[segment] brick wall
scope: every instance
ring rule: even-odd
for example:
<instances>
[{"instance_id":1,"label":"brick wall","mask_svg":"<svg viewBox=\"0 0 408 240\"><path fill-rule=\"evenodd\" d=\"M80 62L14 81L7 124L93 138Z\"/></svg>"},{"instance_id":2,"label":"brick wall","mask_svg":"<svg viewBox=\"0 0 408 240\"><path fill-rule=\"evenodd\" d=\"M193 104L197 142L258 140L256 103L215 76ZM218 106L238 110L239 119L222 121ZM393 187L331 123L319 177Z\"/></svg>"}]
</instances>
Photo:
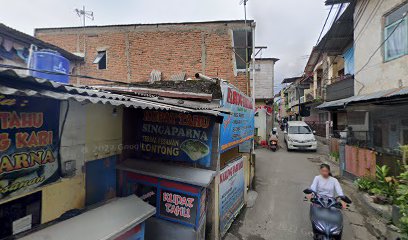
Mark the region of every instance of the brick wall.
<instances>
[{"instance_id":1,"label":"brick wall","mask_svg":"<svg viewBox=\"0 0 408 240\"><path fill-rule=\"evenodd\" d=\"M194 78L195 72L201 72L208 76L217 77L228 80L245 93L247 89L247 85L244 73L234 71L234 65L235 58L232 48L232 29L244 29L244 24L240 22L222 23L143 25L106 26L100 27L87 27L84 36L84 28L37 29L35 34L39 39L49 42L72 52L83 52L85 38L86 52L85 63L75 68L75 73L125 82L140 82L149 80L151 71L155 69L162 72L162 79L167 80L174 74L185 72L187 78ZM103 70L97 69L97 65L92 63L96 56L98 51L107 49L107 69ZM75 78L70 80L74 84L83 84L88 85L105 83L101 81Z\"/></svg>"}]
</instances>

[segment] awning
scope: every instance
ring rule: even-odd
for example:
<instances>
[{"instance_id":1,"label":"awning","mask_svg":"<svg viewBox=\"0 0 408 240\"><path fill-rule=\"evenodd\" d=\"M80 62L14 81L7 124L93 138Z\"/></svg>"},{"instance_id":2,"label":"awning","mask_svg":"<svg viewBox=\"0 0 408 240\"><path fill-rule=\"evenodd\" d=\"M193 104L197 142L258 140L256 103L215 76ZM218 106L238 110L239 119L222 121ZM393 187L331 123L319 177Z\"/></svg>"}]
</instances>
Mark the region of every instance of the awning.
<instances>
[{"instance_id":1,"label":"awning","mask_svg":"<svg viewBox=\"0 0 408 240\"><path fill-rule=\"evenodd\" d=\"M184 102L178 101L173 99L170 105L164 102L156 101L155 99L149 100L148 98L138 97L131 97L99 90L97 89L76 87L48 80L36 78L29 76L20 76L15 71L7 70L0 72L0 94L25 96L34 97L45 97L60 100L70 100L87 103L99 104L109 104L115 106L130 107L142 109L169 110L187 113L199 113L221 117L221 112L215 109L219 106L211 105L214 109L211 109L207 102L202 104L206 107L199 108L200 103L196 102L193 109L190 105L183 106Z\"/></svg>"},{"instance_id":2,"label":"awning","mask_svg":"<svg viewBox=\"0 0 408 240\"><path fill-rule=\"evenodd\" d=\"M93 64L98 64L103 57L105 57L106 53L105 51L101 51L103 52L98 52L98 53L94 61L93 60Z\"/></svg>"},{"instance_id":3,"label":"awning","mask_svg":"<svg viewBox=\"0 0 408 240\"><path fill-rule=\"evenodd\" d=\"M316 51L322 51L331 55L337 55L342 54L345 48L350 45L353 41L354 32L353 17L355 6L355 4L349 4L347 8L331 27L325 35L316 46Z\"/></svg>"},{"instance_id":4,"label":"awning","mask_svg":"<svg viewBox=\"0 0 408 240\"><path fill-rule=\"evenodd\" d=\"M351 97L349 98L336 100L335 101L325 102L315 108L319 109L323 109L336 108L343 108L349 101L349 99L353 97Z\"/></svg>"},{"instance_id":5,"label":"awning","mask_svg":"<svg viewBox=\"0 0 408 240\"><path fill-rule=\"evenodd\" d=\"M285 78L282 82L282 84L287 83L292 83L297 81L298 80L299 80L303 78L303 76L301 76L299 77Z\"/></svg>"},{"instance_id":6,"label":"awning","mask_svg":"<svg viewBox=\"0 0 408 240\"><path fill-rule=\"evenodd\" d=\"M403 87L405 88L397 88L386 90L375 92L370 94L354 96L348 98L336 100L335 101L325 102L322 104L316 107L316 108L321 109L331 109L344 108L346 105L362 103L370 103L375 102L379 104L383 104L387 101L390 100L404 97L408 97L408 87Z\"/></svg>"},{"instance_id":7,"label":"awning","mask_svg":"<svg viewBox=\"0 0 408 240\"><path fill-rule=\"evenodd\" d=\"M118 165L117 169L136 173L165 179L175 181L181 182L197 186L208 187L214 177L216 173L215 171L198 168L195 168L187 166L171 164L163 162L155 161L149 161L132 159L128 159Z\"/></svg>"},{"instance_id":8,"label":"awning","mask_svg":"<svg viewBox=\"0 0 408 240\"><path fill-rule=\"evenodd\" d=\"M114 199L112 201L94 209L87 211L75 217L50 226L21 238L23 240L73 240L101 240L114 239L129 230L143 222L155 214L156 209L134 195L132 195L127 197Z\"/></svg>"}]
</instances>

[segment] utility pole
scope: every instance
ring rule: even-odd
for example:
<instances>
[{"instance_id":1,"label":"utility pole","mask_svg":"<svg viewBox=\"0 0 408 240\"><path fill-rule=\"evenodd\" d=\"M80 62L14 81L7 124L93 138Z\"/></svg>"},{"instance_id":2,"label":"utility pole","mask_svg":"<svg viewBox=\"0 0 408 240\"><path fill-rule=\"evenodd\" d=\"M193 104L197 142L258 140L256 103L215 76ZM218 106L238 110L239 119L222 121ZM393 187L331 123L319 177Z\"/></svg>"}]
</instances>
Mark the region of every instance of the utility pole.
<instances>
[{"instance_id":1,"label":"utility pole","mask_svg":"<svg viewBox=\"0 0 408 240\"><path fill-rule=\"evenodd\" d=\"M248 38L247 19L247 9L246 11L247 2L250 0L241 0L240 3L241 6L243 3L244 9L244 15L245 33L245 70L247 86L247 95L249 95L250 89L250 83L249 70L248 72L249 66L248 68L249 63L248 58L249 60L248 51Z\"/></svg>"}]
</instances>

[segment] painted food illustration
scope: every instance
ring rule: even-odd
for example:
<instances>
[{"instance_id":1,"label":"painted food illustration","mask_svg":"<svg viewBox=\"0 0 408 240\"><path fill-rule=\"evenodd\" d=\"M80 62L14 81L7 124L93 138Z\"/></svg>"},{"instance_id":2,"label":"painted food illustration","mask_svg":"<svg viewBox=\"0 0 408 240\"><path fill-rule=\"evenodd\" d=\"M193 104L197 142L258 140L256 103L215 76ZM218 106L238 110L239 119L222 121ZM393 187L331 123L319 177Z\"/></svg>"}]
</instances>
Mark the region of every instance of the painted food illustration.
<instances>
[{"instance_id":1,"label":"painted food illustration","mask_svg":"<svg viewBox=\"0 0 408 240\"><path fill-rule=\"evenodd\" d=\"M196 161L208 155L209 153L209 147L205 144L198 140L193 140L189 139L191 140L185 140L181 145L181 150L182 150L189 156L191 160Z\"/></svg>"}]
</instances>

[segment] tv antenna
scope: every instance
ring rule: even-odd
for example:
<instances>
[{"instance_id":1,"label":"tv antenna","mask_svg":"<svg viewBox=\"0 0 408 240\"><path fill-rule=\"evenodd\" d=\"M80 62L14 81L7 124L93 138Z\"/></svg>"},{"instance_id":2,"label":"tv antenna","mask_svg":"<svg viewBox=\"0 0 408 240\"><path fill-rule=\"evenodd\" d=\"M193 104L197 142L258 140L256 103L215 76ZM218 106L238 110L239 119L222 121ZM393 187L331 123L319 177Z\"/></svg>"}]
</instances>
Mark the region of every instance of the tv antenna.
<instances>
[{"instance_id":1,"label":"tv antenna","mask_svg":"<svg viewBox=\"0 0 408 240\"><path fill-rule=\"evenodd\" d=\"M94 18L93 11L87 11L86 12L85 7L84 5L82 9L75 9L76 14L77 12L78 17L82 18L83 25L85 28L86 22L86 20L87 18L92 20L93 22Z\"/></svg>"}]
</instances>

